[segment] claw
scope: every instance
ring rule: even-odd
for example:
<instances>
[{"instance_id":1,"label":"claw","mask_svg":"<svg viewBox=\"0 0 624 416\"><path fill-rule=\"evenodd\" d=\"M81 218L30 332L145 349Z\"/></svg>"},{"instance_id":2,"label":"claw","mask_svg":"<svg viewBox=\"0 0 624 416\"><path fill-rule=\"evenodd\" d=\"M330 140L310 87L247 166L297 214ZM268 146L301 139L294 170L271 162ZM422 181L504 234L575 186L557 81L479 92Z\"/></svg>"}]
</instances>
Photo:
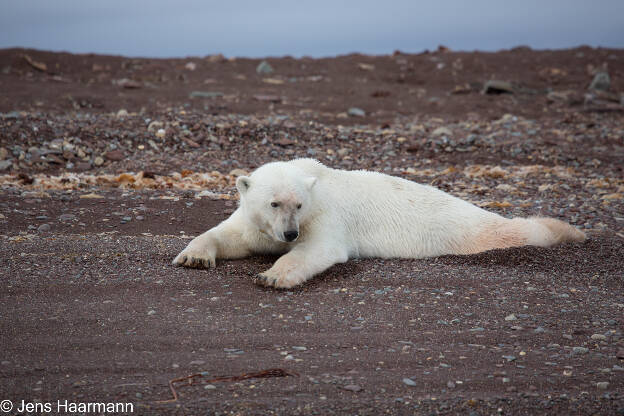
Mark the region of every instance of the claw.
<instances>
[{"instance_id":1,"label":"claw","mask_svg":"<svg viewBox=\"0 0 624 416\"><path fill-rule=\"evenodd\" d=\"M266 286L267 282L267 277L261 274L257 274L253 282L259 285Z\"/></svg>"}]
</instances>

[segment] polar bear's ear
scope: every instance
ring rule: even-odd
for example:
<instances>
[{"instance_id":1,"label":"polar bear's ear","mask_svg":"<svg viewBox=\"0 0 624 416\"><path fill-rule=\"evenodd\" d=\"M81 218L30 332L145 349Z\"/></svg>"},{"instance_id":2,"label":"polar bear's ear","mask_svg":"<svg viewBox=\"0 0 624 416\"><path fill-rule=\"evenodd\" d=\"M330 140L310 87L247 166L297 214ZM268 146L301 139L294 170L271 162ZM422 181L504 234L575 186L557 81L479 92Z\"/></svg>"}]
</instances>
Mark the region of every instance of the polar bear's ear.
<instances>
[{"instance_id":1,"label":"polar bear's ear","mask_svg":"<svg viewBox=\"0 0 624 416\"><path fill-rule=\"evenodd\" d=\"M240 194L243 194L249 189L250 185L250 178L246 176L239 176L236 181L236 186Z\"/></svg>"},{"instance_id":2,"label":"polar bear's ear","mask_svg":"<svg viewBox=\"0 0 624 416\"><path fill-rule=\"evenodd\" d=\"M312 188L315 184L317 182L317 178L315 177L309 177L305 179L304 182L308 190L312 189Z\"/></svg>"}]
</instances>

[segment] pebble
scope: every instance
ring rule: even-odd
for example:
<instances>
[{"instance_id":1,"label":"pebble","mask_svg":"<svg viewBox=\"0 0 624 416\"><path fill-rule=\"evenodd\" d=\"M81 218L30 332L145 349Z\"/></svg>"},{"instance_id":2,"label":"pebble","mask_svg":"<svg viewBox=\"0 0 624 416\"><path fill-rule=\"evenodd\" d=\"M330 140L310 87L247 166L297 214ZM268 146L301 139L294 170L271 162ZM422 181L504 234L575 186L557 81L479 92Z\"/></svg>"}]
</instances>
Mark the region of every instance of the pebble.
<instances>
[{"instance_id":1,"label":"pebble","mask_svg":"<svg viewBox=\"0 0 624 416\"><path fill-rule=\"evenodd\" d=\"M147 313L148 316L151 316L156 314L156 311L154 310L149 310Z\"/></svg>"},{"instance_id":2,"label":"pebble","mask_svg":"<svg viewBox=\"0 0 624 416\"><path fill-rule=\"evenodd\" d=\"M487 81L484 87L484 93L489 94L513 93L514 91L513 85L510 82L498 80L491 80Z\"/></svg>"},{"instance_id":3,"label":"pebble","mask_svg":"<svg viewBox=\"0 0 624 416\"><path fill-rule=\"evenodd\" d=\"M8 152L6 148L2 147L1 149L0 147L0 160L3 160L7 158L8 156Z\"/></svg>"},{"instance_id":4,"label":"pebble","mask_svg":"<svg viewBox=\"0 0 624 416\"><path fill-rule=\"evenodd\" d=\"M507 321L514 321L518 319L515 314L511 314L509 315L504 318L506 322Z\"/></svg>"},{"instance_id":5,"label":"pebble","mask_svg":"<svg viewBox=\"0 0 624 416\"><path fill-rule=\"evenodd\" d=\"M51 227L49 224L45 223L43 224L42 224L37 228L38 232L45 232L50 231Z\"/></svg>"},{"instance_id":6,"label":"pebble","mask_svg":"<svg viewBox=\"0 0 624 416\"><path fill-rule=\"evenodd\" d=\"M298 351L306 351L307 349L307 347L303 346L293 346L292 349Z\"/></svg>"},{"instance_id":7,"label":"pebble","mask_svg":"<svg viewBox=\"0 0 624 416\"><path fill-rule=\"evenodd\" d=\"M73 214L63 214L58 217L60 221L64 222L65 221L69 221L77 219L75 218L77 217Z\"/></svg>"},{"instance_id":8,"label":"pebble","mask_svg":"<svg viewBox=\"0 0 624 416\"><path fill-rule=\"evenodd\" d=\"M3 160L1 161L0 162L0 171L2 171L6 170L11 167L12 163L12 161L10 160Z\"/></svg>"},{"instance_id":9,"label":"pebble","mask_svg":"<svg viewBox=\"0 0 624 416\"><path fill-rule=\"evenodd\" d=\"M112 161L120 161L124 159L125 158L124 153L120 150L113 150L105 153L105 158Z\"/></svg>"},{"instance_id":10,"label":"pebble","mask_svg":"<svg viewBox=\"0 0 624 416\"><path fill-rule=\"evenodd\" d=\"M123 221L128 222L132 220L132 217L126 216L122 218Z\"/></svg>"},{"instance_id":11,"label":"pebble","mask_svg":"<svg viewBox=\"0 0 624 416\"><path fill-rule=\"evenodd\" d=\"M456 384L452 381L448 381L447 383L447 387L451 389L455 388L456 386Z\"/></svg>"},{"instance_id":12,"label":"pebble","mask_svg":"<svg viewBox=\"0 0 624 416\"><path fill-rule=\"evenodd\" d=\"M98 156L94 159L94 162L93 162L95 166L99 166L103 165L104 161L104 159L102 157Z\"/></svg>"},{"instance_id":13,"label":"pebble","mask_svg":"<svg viewBox=\"0 0 624 416\"><path fill-rule=\"evenodd\" d=\"M129 115L127 110L123 109L121 109L116 113L116 117L119 118L123 118L128 116Z\"/></svg>"},{"instance_id":14,"label":"pebble","mask_svg":"<svg viewBox=\"0 0 624 416\"><path fill-rule=\"evenodd\" d=\"M347 113L349 116L356 117L364 117L366 114L367 113L363 110L359 108L355 107L352 107L348 109Z\"/></svg>"},{"instance_id":15,"label":"pebble","mask_svg":"<svg viewBox=\"0 0 624 416\"><path fill-rule=\"evenodd\" d=\"M501 357L505 358L508 362L511 362L516 360L516 357L512 355L505 355Z\"/></svg>"},{"instance_id":16,"label":"pebble","mask_svg":"<svg viewBox=\"0 0 624 416\"><path fill-rule=\"evenodd\" d=\"M190 98L215 98L222 97L224 94L222 92L204 91L192 91L189 95Z\"/></svg>"},{"instance_id":17,"label":"pebble","mask_svg":"<svg viewBox=\"0 0 624 416\"><path fill-rule=\"evenodd\" d=\"M588 353L589 349L585 347L580 347L576 346L578 347L573 347L572 351L574 355L575 354L584 354Z\"/></svg>"},{"instance_id":18,"label":"pebble","mask_svg":"<svg viewBox=\"0 0 624 416\"><path fill-rule=\"evenodd\" d=\"M543 327L539 326L536 328L535 328L533 332L536 333L544 333L545 331L545 329Z\"/></svg>"},{"instance_id":19,"label":"pebble","mask_svg":"<svg viewBox=\"0 0 624 416\"><path fill-rule=\"evenodd\" d=\"M341 389L354 392L359 392L363 390L359 385L346 385L341 387L343 388Z\"/></svg>"},{"instance_id":20,"label":"pebble","mask_svg":"<svg viewBox=\"0 0 624 416\"><path fill-rule=\"evenodd\" d=\"M205 364L205 361L201 360L194 360L189 363L189 365L201 365Z\"/></svg>"},{"instance_id":21,"label":"pebble","mask_svg":"<svg viewBox=\"0 0 624 416\"><path fill-rule=\"evenodd\" d=\"M435 129L431 134L433 137L448 136L452 136L452 131L449 129L445 127L439 127Z\"/></svg>"},{"instance_id":22,"label":"pebble","mask_svg":"<svg viewBox=\"0 0 624 416\"><path fill-rule=\"evenodd\" d=\"M166 133L167 132L163 129L158 129L156 133L155 134L156 137L162 139L165 137Z\"/></svg>"},{"instance_id":23,"label":"pebble","mask_svg":"<svg viewBox=\"0 0 624 416\"><path fill-rule=\"evenodd\" d=\"M607 337L605 335L601 334L593 334L591 337L592 340L606 340Z\"/></svg>"},{"instance_id":24,"label":"pebble","mask_svg":"<svg viewBox=\"0 0 624 416\"><path fill-rule=\"evenodd\" d=\"M610 383L608 382L598 382L597 384L596 382L596 387L600 390L606 390L608 387Z\"/></svg>"},{"instance_id":25,"label":"pebble","mask_svg":"<svg viewBox=\"0 0 624 416\"><path fill-rule=\"evenodd\" d=\"M589 89L605 91L609 90L610 86L610 82L611 82L609 74L606 72L597 72L594 77L590 84Z\"/></svg>"},{"instance_id":26,"label":"pebble","mask_svg":"<svg viewBox=\"0 0 624 416\"><path fill-rule=\"evenodd\" d=\"M263 60L256 68L256 73L262 75L266 75L270 74L274 72L274 70L270 64L265 60Z\"/></svg>"},{"instance_id":27,"label":"pebble","mask_svg":"<svg viewBox=\"0 0 624 416\"><path fill-rule=\"evenodd\" d=\"M411 387L417 386L417 383L411 379L409 378L403 378L403 383L409 386L413 386Z\"/></svg>"},{"instance_id":28,"label":"pebble","mask_svg":"<svg viewBox=\"0 0 624 416\"><path fill-rule=\"evenodd\" d=\"M213 390L217 388L217 387L211 384L206 384L204 387L205 390Z\"/></svg>"}]
</instances>

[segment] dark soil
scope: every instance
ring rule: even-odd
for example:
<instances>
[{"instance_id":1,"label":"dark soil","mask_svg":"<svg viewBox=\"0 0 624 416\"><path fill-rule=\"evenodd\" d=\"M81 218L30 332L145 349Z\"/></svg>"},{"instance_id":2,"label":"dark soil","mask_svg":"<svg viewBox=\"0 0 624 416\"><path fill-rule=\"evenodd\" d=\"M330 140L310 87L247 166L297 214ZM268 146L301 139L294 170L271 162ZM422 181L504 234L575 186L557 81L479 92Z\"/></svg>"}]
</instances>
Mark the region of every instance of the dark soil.
<instances>
[{"instance_id":1,"label":"dark soil","mask_svg":"<svg viewBox=\"0 0 624 416\"><path fill-rule=\"evenodd\" d=\"M266 76L255 73L260 60L213 57L164 60L65 54L13 49L0 51L0 297L0 400L35 402L132 402L135 414L499 414L624 414L624 108L618 102L624 87L624 51L586 48L560 51L536 51L520 48L496 53L435 53L373 57L354 55L330 59L267 59L276 72ZM508 216L546 215L563 219L588 232L588 241L548 249L529 247L419 260L359 259L335 266L301 287L288 291L267 290L252 284L252 277L271 266L272 256L218 262L216 270L173 268L171 261L190 239L226 218L235 207L233 178L270 160L315 157L331 167L373 169L427 183ZM203 380L278 368L297 375L211 383L208 388ZM588 91L595 70L608 70L612 81L608 92ZM495 95L480 92L491 78L512 82L514 93ZM179 400L171 403L170 379L201 373L192 385L176 383ZM141 171L155 182L129 181L127 174ZM190 98L191 91L218 92L214 98ZM364 118L346 114L352 106L365 110Z\"/></svg>"}]
</instances>

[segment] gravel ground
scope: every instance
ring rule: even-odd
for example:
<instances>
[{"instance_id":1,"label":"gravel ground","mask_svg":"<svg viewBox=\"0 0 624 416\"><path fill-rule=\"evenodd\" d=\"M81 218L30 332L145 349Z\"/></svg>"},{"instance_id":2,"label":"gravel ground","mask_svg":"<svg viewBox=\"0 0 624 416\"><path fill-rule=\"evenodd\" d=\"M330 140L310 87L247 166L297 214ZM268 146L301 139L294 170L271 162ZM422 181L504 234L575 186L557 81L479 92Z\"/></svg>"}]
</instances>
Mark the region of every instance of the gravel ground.
<instances>
[{"instance_id":1,"label":"gravel ground","mask_svg":"<svg viewBox=\"0 0 624 416\"><path fill-rule=\"evenodd\" d=\"M259 61L218 57L155 60L14 50L0 50L0 112L0 331L0 399L18 401L132 402L137 414L196 414L200 412L247 414L624 414L624 151L624 108L617 102L624 87L624 51L584 48L562 51L533 51L523 48L493 54L444 52L376 57L356 55L322 60L268 59L275 73L256 74ZM563 219L588 232L588 241L546 249L529 247L419 260L360 259L334 266L302 287L289 291L264 290L250 280L276 260L270 256L223 262L211 270L174 268L170 260L195 236L226 218L236 207L235 178L269 160L314 157L335 168L377 170L435 186L505 216L545 215ZM205 382L219 376L235 376L279 368L291 376ZM485 93L489 80L509 80L512 90L502 94ZM197 373L194 384L175 384L179 399L173 403L169 380ZM609 71L611 82L607 89L587 89L600 71Z\"/></svg>"}]
</instances>

